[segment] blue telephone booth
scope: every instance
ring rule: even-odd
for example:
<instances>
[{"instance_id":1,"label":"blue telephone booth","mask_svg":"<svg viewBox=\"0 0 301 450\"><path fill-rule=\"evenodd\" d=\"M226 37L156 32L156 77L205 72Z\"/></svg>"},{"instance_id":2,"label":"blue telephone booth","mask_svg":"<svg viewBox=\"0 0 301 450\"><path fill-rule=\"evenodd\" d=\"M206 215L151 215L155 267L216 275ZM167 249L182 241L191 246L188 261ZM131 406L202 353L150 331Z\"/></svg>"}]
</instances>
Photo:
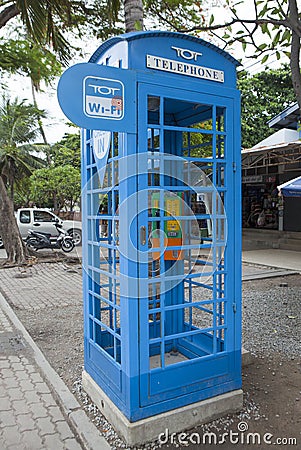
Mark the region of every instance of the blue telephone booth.
<instances>
[{"instance_id":1,"label":"blue telephone booth","mask_svg":"<svg viewBox=\"0 0 301 450\"><path fill-rule=\"evenodd\" d=\"M224 51L201 39L177 33L163 32L138 32L112 38L100 46L91 57L88 65L116 73L116 77L84 77L86 92L85 114L93 118L95 126L86 126L82 131L82 177L84 331L84 349L85 353L84 384L93 399L97 390L112 402L130 423L231 392L241 392L241 265L240 98L236 86L236 60ZM128 74L130 79L118 82L118 73ZM107 120L108 126L98 125L97 119ZM124 129L119 125L127 114L127 123ZM104 406L103 399L97 405Z\"/></svg>"}]
</instances>

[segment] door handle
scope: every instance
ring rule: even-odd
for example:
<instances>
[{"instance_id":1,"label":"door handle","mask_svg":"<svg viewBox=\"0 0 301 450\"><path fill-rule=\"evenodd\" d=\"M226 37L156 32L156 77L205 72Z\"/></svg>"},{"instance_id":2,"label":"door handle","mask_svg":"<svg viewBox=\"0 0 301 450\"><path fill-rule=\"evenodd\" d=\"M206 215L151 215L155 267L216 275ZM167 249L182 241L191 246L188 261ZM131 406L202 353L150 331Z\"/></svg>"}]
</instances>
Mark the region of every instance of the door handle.
<instances>
[{"instance_id":1,"label":"door handle","mask_svg":"<svg viewBox=\"0 0 301 450\"><path fill-rule=\"evenodd\" d=\"M40 223L33 223L33 226L40 226Z\"/></svg>"},{"instance_id":2,"label":"door handle","mask_svg":"<svg viewBox=\"0 0 301 450\"><path fill-rule=\"evenodd\" d=\"M145 226L141 226L140 229L140 243L141 245L145 245L146 243L146 228Z\"/></svg>"}]
</instances>

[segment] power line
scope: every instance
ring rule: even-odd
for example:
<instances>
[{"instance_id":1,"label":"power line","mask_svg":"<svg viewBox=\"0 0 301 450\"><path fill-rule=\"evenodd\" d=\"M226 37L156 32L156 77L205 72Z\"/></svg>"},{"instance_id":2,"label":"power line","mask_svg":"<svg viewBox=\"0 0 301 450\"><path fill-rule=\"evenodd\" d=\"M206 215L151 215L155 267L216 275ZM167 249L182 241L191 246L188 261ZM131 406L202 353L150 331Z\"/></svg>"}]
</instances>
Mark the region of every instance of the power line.
<instances>
[{"instance_id":1,"label":"power line","mask_svg":"<svg viewBox=\"0 0 301 450\"><path fill-rule=\"evenodd\" d=\"M240 69L237 70L239 71L245 70L249 71L249 69L259 64L262 65L262 63L259 59L259 61L256 61L249 65L242 65L244 66ZM276 62L281 63L283 59L283 58L279 59L273 59L273 60L268 62L269 65L271 65L275 63ZM272 56L276 54L277 52L278 51L275 51L269 55ZM256 73L256 70L252 71L251 70L250 74L255 73Z\"/></svg>"}]
</instances>

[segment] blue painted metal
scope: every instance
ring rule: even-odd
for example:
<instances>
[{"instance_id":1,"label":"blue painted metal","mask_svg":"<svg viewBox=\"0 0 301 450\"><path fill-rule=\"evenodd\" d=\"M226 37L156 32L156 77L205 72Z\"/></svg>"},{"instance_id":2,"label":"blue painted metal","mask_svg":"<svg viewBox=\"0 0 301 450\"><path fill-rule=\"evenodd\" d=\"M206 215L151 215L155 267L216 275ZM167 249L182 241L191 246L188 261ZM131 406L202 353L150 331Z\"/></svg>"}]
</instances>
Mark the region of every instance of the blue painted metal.
<instances>
[{"instance_id":1,"label":"blue painted metal","mask_svg":"<svg viewBox=\"0 0 301 450\"><path fill-rule=\"evenodd\" d=\"M230 55L203 40L177 33L161 32L140 32L113 38L102 45L91 58L89 65L117 66L120 72L131 72L130 102L137 102L128 130L111 128L111 137L104 180L99 179L93 146L93 129L82 130L84 336L85 340L85 369L131 422L241 387L241 283L240 112L235 70L237 63ZM169 233L170 242L159 230ZM154 214L154 198L158 209ZM180 224L181 233L174 233ZM172 240L175 235L182 240Z\"/></svg>"},{"instance_id":2,"label":"blue painted metal","mask_svg":"<svg viewBox=\"0 0 301 450\"><path fill-rule=\"evenodd\" d=\"M70 67L63 74L60 79L58 86L58 99L61 107L65 115L72 121L79 126L86 128L97 130L120 131L135 132L136 128L135 117L136 107L135 100L135 73L128 70L127 71L117 68L87 63L81 63Z\"/></svg>"}]
</instances>

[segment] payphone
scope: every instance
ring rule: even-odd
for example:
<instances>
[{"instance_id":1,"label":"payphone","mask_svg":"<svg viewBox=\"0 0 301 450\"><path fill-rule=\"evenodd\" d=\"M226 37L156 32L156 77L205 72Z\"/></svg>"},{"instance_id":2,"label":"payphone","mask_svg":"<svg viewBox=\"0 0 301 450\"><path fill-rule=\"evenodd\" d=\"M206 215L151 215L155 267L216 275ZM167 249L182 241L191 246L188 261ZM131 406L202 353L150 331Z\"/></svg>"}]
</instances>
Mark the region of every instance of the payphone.
<instances>
[{"instance_id":1,"label":"payphone","mask_svg":"<svg viewBox=\"0 0 301 450\"><path fill-rule=\"evenodd\" d=\"M181 226L181 222L174 217L180 217L182 213L184 197L183 193L172 194L167 192L164 196L164 213L165 217L170 217L170 219L164 221L164 248L165 246L164 257L165 260L176 260L183 259L183 250L169 250L168 247L175 246L182 246L183 240L183 230ZM156 222L153 222L152 226L151 243L153 247L160 247L160 226L161 228L160 219ZM152 217L160 218L160 196L157 192L152 195ZM153 252L154 259L160 258L160 253Z\"/></svg>"}]
</instances>

